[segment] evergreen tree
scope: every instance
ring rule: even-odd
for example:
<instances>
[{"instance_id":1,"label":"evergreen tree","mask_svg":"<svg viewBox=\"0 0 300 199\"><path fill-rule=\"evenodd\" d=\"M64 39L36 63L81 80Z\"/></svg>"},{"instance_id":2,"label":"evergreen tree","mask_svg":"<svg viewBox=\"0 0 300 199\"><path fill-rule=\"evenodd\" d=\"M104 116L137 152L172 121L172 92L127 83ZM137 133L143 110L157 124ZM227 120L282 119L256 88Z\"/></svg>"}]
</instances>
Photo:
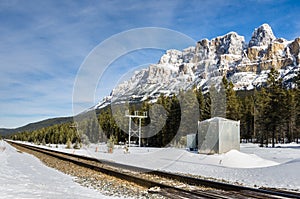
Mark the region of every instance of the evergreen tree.
<instances>
[{"instance_id":1,"label":"evergreen tree","mask_svg":"<svg viewBox=\"0 0 300 199\"><path fill-rule=\"evenodd\" d=\"M285 98L285 94L282 87L282 80L279 76L279 72L272 68L269 74L268 73L267 85L267 89L270 100L266 112L268 118L267 127L268 131L271 133L272 139L272 147L275 147L275 140L277 136L276 131L281 124L281 115L283 112L284 108L283 103L282 103Z\"/></svg>"},{"instance_id":2,"label":"evergreen tree","mask_svg":"<svg viewBox=\"0 0 300 199\"><path fill-rule=\"evenodd\" d=\"M284 100L284 106L283 104L284 109L282 113L281 112L282 119L284 122L286 127L283 132L282 138L284 139L286 137L288 142L293 142L296 136L297 127L296 123L297 119L297 105L296 100L295 91L296 90L292 89L286 91L286 100Z\"/></svg>"},{"instance_id":3,"label":"evergreen tree","mask_svg":"<svg viewBox=\"0 0 300 199\"><path fill-rule=\"evenodd\" d=\"M261 148L264 144L264 141L266 141L266 143L265 144L268 145L268 136L269 138L267 125L269 121L269 120L267 116L267 113L269 109L269 103L270 99L268 93L267 93L265 88L261 88L261 90L259 91L255 91L255 117L254 121L255 125L254 124L255 131L256 137L257 135L257 140L259 140Z\"/></svg>"},{"instance_id":4,"label":"evergreen tree","mask_svg":"<svg viewBox=\"0 0 300 199\"><path fill-rule=\"evenodd\" d=\"M241 109L241 121L240 125L241 133L241 138L243 138L247 140L251 139L251 141L254 136L255 138L254 129L254 100L252 96L246 96L242 102Z\"/></svg>"},{"instance_id":5,"label":"evergreen tree","mask_svg":"<svg viewBox=\"0 0 300 199\"><path fill-rule=\"evenodd\" d=\"M198 100L193 90L187 90L187 91L180 93L179 97L180 105L181 113L180 111L181 116L180 123L179 136L185 136L188 132L188 134L197 132L199 117L200 117Z\"/></svg>"},{"instance_id":6,"label":"evergreen tree","mask_svg":"<svg viewBox=\"0 0 300 199\"><path fill-rule=\"evenodd\" d=\"M197 100L199 105L199 121L203 121L205 117L205 101L202 91L201 87L200 86L197 90L197 87L194 87L194 91L196 95Z\"/></svg>"},{"instance_id":7,"label":"evergreen tree","mask_svg":"<svg viewBox=\"0 0 300 199\"><path fill-rule=\"evenodd\" d=\"M210 93L207 93L204 98L204 108L202 112L203 120L205 120L211 118L211 100Z\"/></svg>"},{"instance_id":8,"label":"evergreen tree","mask_svg":"<svg viewBox=\"0 0 300 199\"><path fill-rule=\"evenodd\" d=\"M236 94L236 93L233 88L234 88L234 86L232 82L229 82L226 89L226 118L235 120L239 120L240 118L240 102Z\"/></svg>"},{"instance_id":9,"label":"evergreen tree","mask_svg":"<svg viewBox=\"0 0 300 199\"><path fill-rule=\"evenodd\" d=\"M182 119L182 112L183 110L180 103L178 99L175 95L168 100L168 113L165 127L162 129L163 135L163 146L167 146L169 144L173 144L179 140L184 133L183 131L187 130L186 131L186 132L189 130L186 125L186 124ZM180 129L178 129L182 126L184 128Z\"/></svg>"},{"instance_id":10,"label":"evergreen tree","mask_svg":"<svg viewBox=\"0 0 300 199\"><path fill-rule=\"evenodd\" d=\"M151 106L149 98L146 99L146 100L142 102L142 106L141 111L146 113L148 117L143 119L142 118L141 124L142 122L141 126L143 127L142 132L143 138L141 140L142 143L140 144L143 146L148 146L149 144L148 139L153 136L151 136L151 130L152 127L149 126L151 125L150 122L151 122L150 117L150 113L149 113ZM154 132L152 133L157 133L155 132Z\"/></svg>"},{"instance_id":11,"label":"evergreen tree","mask_svg":"<svg viewBox=\"0 0 300 199\"><path fill-rule=\"evenodd\" d=\"M299 70L293 80L293 82L295 85L294 91L295 99L295 116L296 130L295 135L296 141L298 144L298 140L300 136L300 99L300 70Z\"/></svg>"},{"instance_id":12,"label":"evergreen tree","mask_svg":"<svg viewBox=\"0 0 300 199\"><path fill-rule=\"evenodd\" d=\"M223 85L219 84L218 87L215 85L210 86L209 90L210 104L210 116L213 117L221 117L225 118L226 116L226 91Z\"/></svg>"}]
</instances>

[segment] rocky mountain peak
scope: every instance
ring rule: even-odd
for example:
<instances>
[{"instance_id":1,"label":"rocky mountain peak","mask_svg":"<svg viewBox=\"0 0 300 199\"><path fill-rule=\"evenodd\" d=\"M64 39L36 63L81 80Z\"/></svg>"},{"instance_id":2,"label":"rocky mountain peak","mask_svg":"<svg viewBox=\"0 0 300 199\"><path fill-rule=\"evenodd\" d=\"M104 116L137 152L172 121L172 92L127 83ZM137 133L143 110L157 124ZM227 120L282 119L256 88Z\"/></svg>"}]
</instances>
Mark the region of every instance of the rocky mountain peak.
<instances>
[{"instance_id":1,"label":"rocky mountain peak","mask_svg":"<svg viewBox=\"0 0 300 199\"><path fill-rule=\"evenodd\" d=\"M161 57L158 63L159 64L174 64L181 63L182 61L182 52L178 50L174 49L170 49L172 50L167 50L165 54Z\"/></svg>"},{"instance_id":2,"label":"rocky mountain peak","mask_svg":"<svg viewBox=\"0 0 300 199\"><path fill-rule=\"evenodd\" d=\"M251 39L249 43L249 47L256 46L266 46L273 42L276 38L273 33L272 29L271 28L268 24L264 24L259 27L255 29L252 35Z\"/></svg>"}]
</instances>

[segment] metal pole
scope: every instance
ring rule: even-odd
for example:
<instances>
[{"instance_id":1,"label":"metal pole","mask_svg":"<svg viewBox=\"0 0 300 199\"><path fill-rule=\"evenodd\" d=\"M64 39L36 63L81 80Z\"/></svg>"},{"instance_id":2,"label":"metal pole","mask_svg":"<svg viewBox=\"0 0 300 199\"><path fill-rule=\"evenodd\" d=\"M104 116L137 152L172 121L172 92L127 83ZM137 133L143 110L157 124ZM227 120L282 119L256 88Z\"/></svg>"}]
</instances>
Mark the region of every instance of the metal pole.
<instances>
[{"instance_id":1,"label":"metal pole","mask_svg":"<svg viewBox=\"0 0 300 199\"><path fill-rule=\"evenodd\" d=\"M128 143L129 141L128 146L129 147L130 147L131 133L131 118L129 115L129 136Z\"/></svg>"},{"instance_id":2,"label":"metal pole","mask_svg":"<svg viewBox=\"0 0 300 199\"><path fill-rule=\"evenodd\" d=\"M139 118L139 147L141 147L141 118Z\"/></svg>"}]
</instances>

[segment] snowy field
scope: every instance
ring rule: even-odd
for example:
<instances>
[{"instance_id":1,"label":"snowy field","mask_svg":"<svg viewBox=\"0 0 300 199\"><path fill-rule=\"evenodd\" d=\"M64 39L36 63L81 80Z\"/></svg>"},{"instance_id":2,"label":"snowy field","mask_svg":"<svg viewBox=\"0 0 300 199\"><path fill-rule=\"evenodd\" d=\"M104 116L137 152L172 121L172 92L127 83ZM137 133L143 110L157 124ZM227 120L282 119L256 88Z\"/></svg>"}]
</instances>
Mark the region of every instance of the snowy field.
<instances>
[{"instance_id":1,"label":"snowy field","mask_svg":"<svg viewBox=\"0 0 300 199\"><path fill-rule=\"evenodd\" d=\"M78 150L70 149L65 149L65 146L59 145L57 149L54 144L51 149L95 157L101 159L148 168L181 173L187 173L221 180L225 180L231 183L238 183L253 187L272 187L289 189L294 190L300 190L300 145L295 144L277 145L277 148L261 148L254 144L241 144L241 151L232 150L224 154L216 155L204 155L182 149L168 148L146 148L130 147L129 153L125 153L122 146L116 146L113 153L107 153L107 147L102 143L97 145L91 145ZM49 148L49 146L40 146L42 147ZM11 160L12 167L14 160ZM61 194L65 191L61 189ZM26 163L28 166L32 163ZM71 178L67 178L69 179L71 184Z\"/></svg>"},{"instance_id":2,"label":"snowy field","mask_svg":"<svg viewBox=\"0 0 300 199\"><path fill-rule=\"evenodd\" d=\"M87 155L116 162L149 168L173 172L194 174L206 177L210 177L228 181L232 183L241 183L245 185L253 187L258 186L283 188L296 190L300 190L300 145L294 144L276 146L279 148L261 148L254 144L241 144L241 151L232 150L224 154L216 155L204 155L182 149L166 148L161 149L153 148L130 148L129 154L125 154L123 148L116 148L112 154L107 153L105 146L98 146L98 152L95 152L95 145L85 150L81 150L77 152L82 154L86 153Z\"/></svg>"},{"instance_id":3,"label":"snowy field","mask_svg":"<svg viewBox=\"0 0 300 199\"><path fill-rule=\"evenodd\" d=\"M19 152L8 144L1 140L0 141L0 199L39 199L43 198L52 199L57 199L61 198L68 199L95 198L107 199L112 197L105 196L94 190L80 186L79 184L74 182L74 178L64 174L54 169L47 167L34 156L24 153Z\"/></svg>"}]
</instances>

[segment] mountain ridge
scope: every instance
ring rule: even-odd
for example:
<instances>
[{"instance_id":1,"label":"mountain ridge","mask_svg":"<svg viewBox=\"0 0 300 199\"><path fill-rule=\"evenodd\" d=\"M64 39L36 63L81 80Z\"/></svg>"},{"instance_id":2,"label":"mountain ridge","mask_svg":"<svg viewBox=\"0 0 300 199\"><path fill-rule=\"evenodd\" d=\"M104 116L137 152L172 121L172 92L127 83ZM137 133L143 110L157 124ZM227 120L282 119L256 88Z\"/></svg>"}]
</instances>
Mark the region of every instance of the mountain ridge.
<instances>
[{"instance_id":1,"label":"mountain ridge","mask_svg":"<svg viewBox=\"0 0 300 199\"><path fill-rule=\"evenodd\" d=\"M112 90L111 95L106 97L93 108L98 109L105 106L113 101L141 101L148 99L155 101L159 95L170 95L178 93L181 90L186 90L195 85L205 91L212 85L221 80L224 75L233 82L235 90L250 90L264 85L267 78L268 71L272 68L278 70L286 85L291 88L291 79L295 76L295 72L299 70L300 56L300 37L290 41L283 38L276 38L271 27L267 24L263 24L253 31L250 41L247 43L244 37L235 32L230 32L222 36L219 36L209 40L205 38L198 41L195 46L191 46L182 50L170 49L160 58L157 64L151 64L148 68L137 71L130 79L119 84Z\"/></svg>"}]
</instances>

